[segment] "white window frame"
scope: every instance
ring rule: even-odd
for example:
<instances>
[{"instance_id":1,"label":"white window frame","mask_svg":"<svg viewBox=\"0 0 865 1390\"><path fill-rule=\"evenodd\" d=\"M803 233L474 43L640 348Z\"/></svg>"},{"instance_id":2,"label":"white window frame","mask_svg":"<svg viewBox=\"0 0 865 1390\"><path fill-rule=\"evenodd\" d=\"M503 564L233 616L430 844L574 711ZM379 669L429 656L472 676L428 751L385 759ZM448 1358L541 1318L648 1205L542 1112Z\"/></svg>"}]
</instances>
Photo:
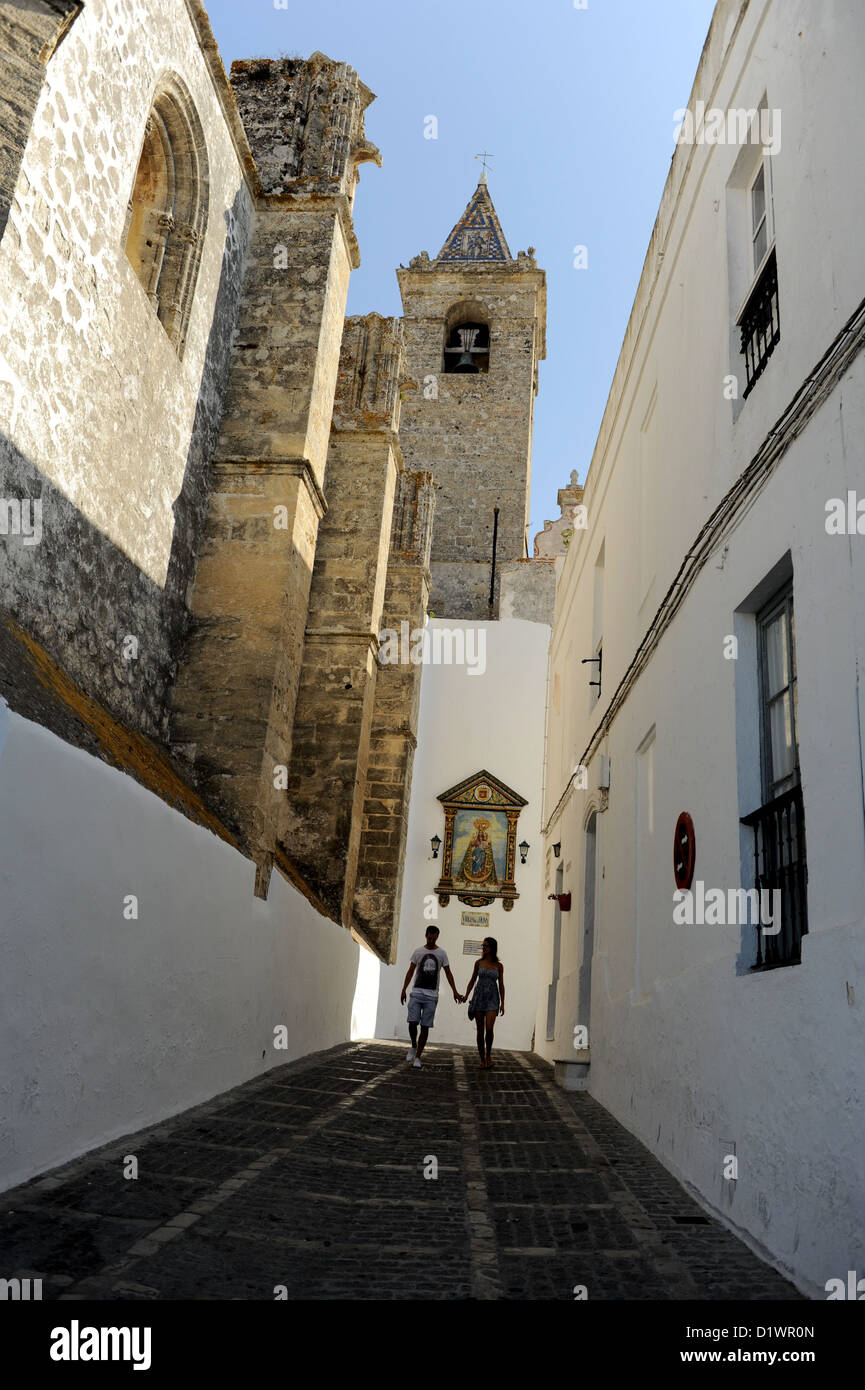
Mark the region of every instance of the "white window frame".
<instances>
[{"instance_id":1,"label":"white window frame","mask_svg":"<svg viewBox=\"0 0 865 1390\"><path fill-rule=\"evenodd\" d=\"M734 323L738 325L756 284L775 246L775 225L771 159L771 155L763 155L747 185L747 228L748 242L752 264L756 234L753 224L753 189L762 170L764 174L765 209L764 213L767 237L766 249L760 263L754 267L753 273L736 315Z\"/></svg>"}]
</instances>

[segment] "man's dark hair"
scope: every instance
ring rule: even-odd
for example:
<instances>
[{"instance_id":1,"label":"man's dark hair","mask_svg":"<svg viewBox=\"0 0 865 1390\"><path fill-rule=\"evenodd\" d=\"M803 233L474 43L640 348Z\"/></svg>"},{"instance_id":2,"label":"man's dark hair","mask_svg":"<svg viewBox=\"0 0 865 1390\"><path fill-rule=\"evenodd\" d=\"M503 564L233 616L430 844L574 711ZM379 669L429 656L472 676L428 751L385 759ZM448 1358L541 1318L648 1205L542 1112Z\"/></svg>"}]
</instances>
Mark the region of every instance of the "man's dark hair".
<instances>
[{"instance_id":1,"label":"man's dark hair","mask_svg":"<svg viewBox=\"0 0 865 1390\"><path fill-rule=\"evenodd\" d=\"M437 937L440 933L440 930L437 926L431 925L425 929L427 934L433 934Z\"/></svg>"}]
</instances>

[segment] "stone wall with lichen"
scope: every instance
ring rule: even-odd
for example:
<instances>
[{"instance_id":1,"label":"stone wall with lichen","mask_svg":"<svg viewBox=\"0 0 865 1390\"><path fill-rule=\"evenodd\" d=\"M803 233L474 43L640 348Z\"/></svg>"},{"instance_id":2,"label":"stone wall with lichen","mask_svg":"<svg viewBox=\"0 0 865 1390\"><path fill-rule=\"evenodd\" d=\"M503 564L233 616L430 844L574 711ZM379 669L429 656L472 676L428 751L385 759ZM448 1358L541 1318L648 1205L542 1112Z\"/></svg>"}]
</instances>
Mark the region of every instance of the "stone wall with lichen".
<instances>
[{"instance_id":1,"label":"stone wall with lichen","mask_svg":"<svg viewBox=\"0 0 865 1390\"><path fill-rule=\"evenodd\" d=\"M370 159L380 164L377 148L365 139L364 112L374 97L351 66L316 51L309 59L243 60L232 63L231 81L265 194L293 198L337 194L352 198L356 186L358 164Z\"/></svg>"}]
</instances>

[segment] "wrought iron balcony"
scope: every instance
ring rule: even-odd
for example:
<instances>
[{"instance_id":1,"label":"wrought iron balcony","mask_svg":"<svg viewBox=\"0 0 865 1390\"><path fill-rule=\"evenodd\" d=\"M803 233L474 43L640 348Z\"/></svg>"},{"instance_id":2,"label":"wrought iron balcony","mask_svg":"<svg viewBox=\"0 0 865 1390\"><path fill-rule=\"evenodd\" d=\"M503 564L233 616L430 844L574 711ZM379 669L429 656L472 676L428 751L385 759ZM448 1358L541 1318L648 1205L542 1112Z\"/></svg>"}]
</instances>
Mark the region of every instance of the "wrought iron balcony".
<instances>
[{"instance_id":1,"label":"wrought iron balcony","mask_svg":"<svg viewBox=\"0 0 865 1390\"><path fill-rule=\"evenodd\" d=\"M741 820L742 824L752 829L754 834L755 888L770 892L781 890L781 930L774 935L764 934L761 923L757 924L757 957L753 968L764 969L801 963L801 939L807 932L807 870L803 798L801 786L797 785Z\"/></svg>"},{"instance_id":2,"label":"wrought iron balcony","mask_svg":"<svg viewBox=\"0 0 865 1390\"><path fill-rule=\"evenodd\" d=\"M776 255L774 248L767 259L758 279L738 320L741 336L740 349L745 359L747 382L743 394L743 399L748 396L767 365L768 360L780 338L780 328Z\"/></svg>"}]
</instances>

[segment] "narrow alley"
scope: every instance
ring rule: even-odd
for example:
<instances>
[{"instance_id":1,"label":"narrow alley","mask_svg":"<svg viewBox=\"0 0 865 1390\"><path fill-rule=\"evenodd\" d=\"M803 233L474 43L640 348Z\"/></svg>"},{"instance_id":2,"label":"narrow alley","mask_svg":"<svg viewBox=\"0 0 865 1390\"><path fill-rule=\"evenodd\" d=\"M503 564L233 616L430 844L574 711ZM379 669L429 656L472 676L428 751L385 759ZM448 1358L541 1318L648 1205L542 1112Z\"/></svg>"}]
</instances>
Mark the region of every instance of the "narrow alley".
<instances>
[{"instance_id":1,"label":"narrow alley","mask_svg":"<svg viewBox=\"0 0 865 1390\"><path fill-rule=\"evenodd\" d=\"M366 1299L621 1300L796 1300L798 1291L699 1207L647 1150L587 1094L560 1091L545 1066L527 1053L500 1053L491 1072L481 1071L469 1049L431 1047L421 1073L406 1066L404 1044L363 1042L289 1064L164 1123L121 1140L3 1195L0 1218L0 1264L9 1276L43 1280L43 1299L176 1300Z\"/></svg>"}]
</instances>

